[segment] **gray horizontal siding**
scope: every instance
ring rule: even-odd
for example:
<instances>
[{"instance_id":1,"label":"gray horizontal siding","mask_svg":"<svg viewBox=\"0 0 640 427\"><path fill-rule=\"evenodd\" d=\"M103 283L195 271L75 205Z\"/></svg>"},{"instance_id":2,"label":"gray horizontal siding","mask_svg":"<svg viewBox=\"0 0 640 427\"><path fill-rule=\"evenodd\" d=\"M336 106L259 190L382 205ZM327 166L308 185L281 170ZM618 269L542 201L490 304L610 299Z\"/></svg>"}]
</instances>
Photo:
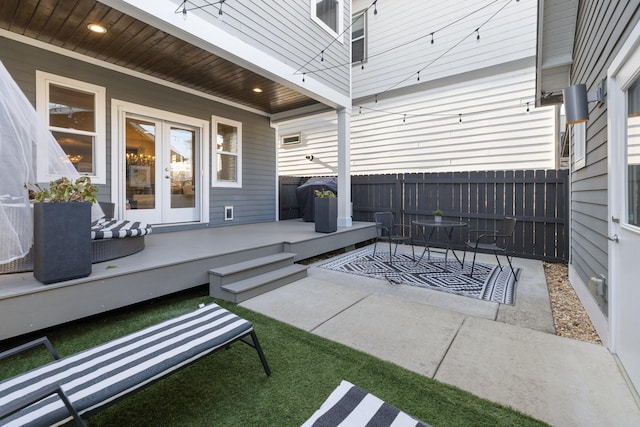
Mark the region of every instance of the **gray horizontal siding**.
<instances>
[{"instance_id":1,"label":"gray horizontal siding","mask_svg":"<svg viewBox=\"0 0 640 427\"><path fill-rule=\"evenodd\" d=\"M607 107L590 103L590 119L587 124L586 166L572 173L571 231L572 265L582 280L587 283L590 277L601 274L608 275L608 258L607 247L608 216L607 121ZM574 52L575 59L571 77L572 83L586 83L589 90L593 90L607 74L607 69L631 30L640 18L640 7L637 1L614 1L599 1L579 2L578 19Z\"/></svg>"},{"instance_id":2,"label":"gray horizontal siding","mask_svg":"<svg viewBox=\"0 0 640 427\"><path fill-rule=\"evenodd\" d=\"M39 70L105 87L107 94L107 184L99 186L98 200L111 201L111 98L121 100L210 121L212 115L243 122L243 189L210 188L210 226L218 226L275 220L275 197L276 193L274 131L267 118L223 104L100 67L0 37L0 59L30 100L35 106L35 71ZM223 221L224 209L228 204L235 207L235 221Z\"/></svg>"},{"instance_id":3,"label":"gray horizontal siding","mask_svg":"<svg viewBox=\"0 0 640 427\"><path fill-rule=\"evenodd\" d=\"M266 118L261 117L257 120L243 120L243 141L242 151L243 163L242 188L212 188L210 204L210 221L213 226L224 226L242 223L262 222L275 220L276 210L275 202L276 180L275 164L276 154L274 143L275 135ZM224 206L234 206L234 221L224 221ZM238 121L238 117L228 117Z\"/></svg>"}]
</instances>

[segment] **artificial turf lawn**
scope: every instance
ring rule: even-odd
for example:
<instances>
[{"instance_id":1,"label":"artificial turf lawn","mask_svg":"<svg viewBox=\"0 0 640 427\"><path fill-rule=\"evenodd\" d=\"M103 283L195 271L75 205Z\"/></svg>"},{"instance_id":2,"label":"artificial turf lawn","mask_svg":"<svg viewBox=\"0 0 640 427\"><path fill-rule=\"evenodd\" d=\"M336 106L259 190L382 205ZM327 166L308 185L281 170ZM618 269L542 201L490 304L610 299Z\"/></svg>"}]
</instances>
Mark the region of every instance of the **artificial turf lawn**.
<instances>
[{"instance_id":1,"label":"artificial turf lawn","mask_svg":"<svg viewBox=\"0 0 640 427\"><path fill-rule=\"evenodd\" d=\"M255 350L238 341L228 350L221 350L97 413L88 420L89 426L299 426L315 411L342 379L350 381L404 411L434 426L539 426L545 424L520 413L480 398L459 389L422 376L393 364L314 335L230 303L215 301L240 316L252 321L272 371L272 377L266 377ZM83 320L48 330L46 334L62 357L66 356L197 308L198 304L212 302L203 288ZM0 362L0 378L4 378L51 360L45 350L41 348ZM4 342L4 347L21 342Z\"/></svg>"}]
</instances>

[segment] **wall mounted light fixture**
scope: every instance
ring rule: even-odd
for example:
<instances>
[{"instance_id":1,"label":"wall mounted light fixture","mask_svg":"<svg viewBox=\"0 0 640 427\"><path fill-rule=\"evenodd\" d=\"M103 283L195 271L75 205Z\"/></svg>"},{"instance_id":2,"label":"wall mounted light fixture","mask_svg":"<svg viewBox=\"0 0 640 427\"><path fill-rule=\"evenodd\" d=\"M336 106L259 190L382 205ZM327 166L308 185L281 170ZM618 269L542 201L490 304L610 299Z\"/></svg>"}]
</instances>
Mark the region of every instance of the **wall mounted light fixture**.
<instances>
[{"instance_id":1,"label":"wall mounted light fixture","mask_svg":"<svg viewBox=\"0 0 640 427\"><path fill-rule=\"evenodd\" d=\"M603 79L594 91L587 93L586 86L585 84L578 84L568 87L563 90L563 94L566 118L567 124L576 124L589 120L588 102L597 102L602 105L605 101L605 95L606 79Z\"/></svg>"}]
</instances>

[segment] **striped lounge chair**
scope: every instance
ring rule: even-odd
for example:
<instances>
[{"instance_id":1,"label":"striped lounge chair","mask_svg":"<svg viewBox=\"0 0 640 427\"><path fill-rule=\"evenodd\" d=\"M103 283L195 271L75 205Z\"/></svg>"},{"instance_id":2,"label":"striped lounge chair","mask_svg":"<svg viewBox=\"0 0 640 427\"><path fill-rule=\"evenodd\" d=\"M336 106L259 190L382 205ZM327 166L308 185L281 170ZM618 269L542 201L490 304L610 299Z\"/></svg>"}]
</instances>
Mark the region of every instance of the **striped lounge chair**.
<instances>
[{"instance_id":1,"label":"striped lounge chair","mask_svg":"<svg viewBox=\"0 0 640 427\"><path fill-rule=\"evenodd\" d=\"M340 384L330 395L316 412L304 423L302 427L374 427L428 427L428 425L410 416L375 396L343 380Z\"/></svg>"},{"instance_id":2,"label":"striped lounge chair","mask_svg":"<svg viewBox=\"0 0 640 427\"><path fill-rule=\"evenodd\" d=\"M228 346L239 339L255 348L266 374L270 376L270 370L251 323L213 303L189 313L76 354L59 359L46 338L0 354L0 360L27 348L45 343L56 360L35 369L0 382L0 425L14 426L31 425L57 425L75 420L77 424L84 425L81 416L87 416L114 401L159 379L220 348Z\"/></svg>"}]
</instances>

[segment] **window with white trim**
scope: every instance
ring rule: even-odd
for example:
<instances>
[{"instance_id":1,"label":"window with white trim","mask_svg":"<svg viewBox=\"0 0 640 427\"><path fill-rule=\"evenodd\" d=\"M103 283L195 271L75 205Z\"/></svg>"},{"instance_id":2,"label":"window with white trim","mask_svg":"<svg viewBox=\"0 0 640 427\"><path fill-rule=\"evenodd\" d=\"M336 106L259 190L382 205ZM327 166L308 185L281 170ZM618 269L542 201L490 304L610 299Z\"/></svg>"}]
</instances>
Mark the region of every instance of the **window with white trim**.
<instances>
[{"instance_id":1,"label":"window with white trim","mask_svg":"<svg viewBox=\"0 0 640 427\"><path fill-rule=\"evenodd\" d=\"M351 33L352 47L352 63L360 63L366 60L366 55L367 51L366 46L366 32L367 28L366 23L366 10L353 16L352 21Z\"/></svg>"},{"instance_id":2,"label":"window with white trim","mask_svg":"<svg viewBox=\"0 0 640 427\"><path fill-rule=\"evenodd\" d=\"M103 87L43 72L36 71L36 101L37 111L71 162L81 175L89 176L95 184L106 184L106 91ZM50 172L48 160L48 149L46 141L38 141L37 156L38 160L37 175L38 182L47 182L59 178Z\"/></svg>"},{"instance_id":3,"label":"window with white trim","mask_svg":"<svg viewBox=\"0 0 640 427\"><path fill-rule=\"evenodd\" d=\"M572 126L574 135L574 170L582 169L586 164L586 122L581 122Z\"/></svg>"},{"instance_id":4,"label":"window with white trim","mask_svg":"<svg viewBox=\"0 0 640 427\"><path fill-rule=\"evenodd\" d=\"M213 116L212 119L212 128L213 142L214 146L212 150L213 156L212 163L213 167L212 182L212 186L225 187L242 187L242 123L240 122Z\"/></svg>"},{"instance_id":5,"label":"window with white trim","mask_svg":"<svg viewBox=\"0 0 640 427\"><path fill-rule=\"evenodd\" d=\"M342 20L343 0L311 0L310 4L311 6L311 18L322 27L333 35L336 36L342 32Z\"/></svg>"}]
</instances>

